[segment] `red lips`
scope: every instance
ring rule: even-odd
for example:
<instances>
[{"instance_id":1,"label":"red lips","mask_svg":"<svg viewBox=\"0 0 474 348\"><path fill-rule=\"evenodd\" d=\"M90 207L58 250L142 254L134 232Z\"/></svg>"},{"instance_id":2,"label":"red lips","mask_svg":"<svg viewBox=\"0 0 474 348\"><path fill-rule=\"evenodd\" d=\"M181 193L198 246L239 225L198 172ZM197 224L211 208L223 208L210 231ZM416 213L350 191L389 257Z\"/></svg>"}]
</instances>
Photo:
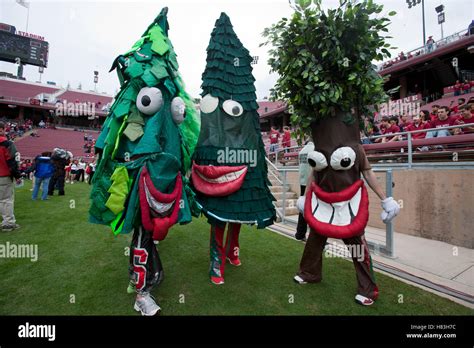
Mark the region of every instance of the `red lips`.
<instances>
[{"instance_id":1,"label":"red lips","mask_svg":"<svg viewBox=\"0 0 474 348\"><path fill-rule=\"evenodd\" d=\"M214 166L198 165L193 162L192 171L192 178L193 184L197 191L209 196L218 197L226 196L238 191L244 182L247 171L247 166Z\"/></svg>"}]
</instances>

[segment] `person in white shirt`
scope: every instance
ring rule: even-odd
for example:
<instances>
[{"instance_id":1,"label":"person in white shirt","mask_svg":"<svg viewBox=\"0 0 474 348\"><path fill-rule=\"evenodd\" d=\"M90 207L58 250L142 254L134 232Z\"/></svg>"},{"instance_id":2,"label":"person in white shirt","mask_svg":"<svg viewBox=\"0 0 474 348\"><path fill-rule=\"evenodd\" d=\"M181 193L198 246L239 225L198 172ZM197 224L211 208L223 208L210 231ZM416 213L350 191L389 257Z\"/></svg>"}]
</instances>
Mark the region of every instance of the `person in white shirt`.
<instances>
[{"instance_id":1,"label":"person in white shirt","mask_svg":"<svg viewBox=\"0 0 474 348\"><path fill-rule=\"evenodd\" d=\"M73 184L75 180L78 180L78 176L79 170L78 160L74 160L71 165L71 184Z\"/></svg>"},{"instance_id":2,"label":"person in white shirt","mask_svg":"<svg viewBox=\"0 0 474 348\"><path fill-rule=\"evenodd\" d=\"M81 158L78 163L78 166L77 181L81 180L80 181L84 182L84 178L85 172L86 164L83 160L82 158Z\"/></svg>"},{"instance_id":3,"label":"person in white shirt","mask_svg":"<svg viewBox=\"0 0 474 348\"><path fill-rule=\"evenodd\" d=\"M309 174L312 170L308 163L307 159L308 153L314 151L314 143L308 140L298 155L299 163L299 170L300 192L300 196L304 196L308 179ZM305 240L307 231L307 224L302 213L299 213L298 222L295 237L298 240Z\"/></svg>"}]
</instances>

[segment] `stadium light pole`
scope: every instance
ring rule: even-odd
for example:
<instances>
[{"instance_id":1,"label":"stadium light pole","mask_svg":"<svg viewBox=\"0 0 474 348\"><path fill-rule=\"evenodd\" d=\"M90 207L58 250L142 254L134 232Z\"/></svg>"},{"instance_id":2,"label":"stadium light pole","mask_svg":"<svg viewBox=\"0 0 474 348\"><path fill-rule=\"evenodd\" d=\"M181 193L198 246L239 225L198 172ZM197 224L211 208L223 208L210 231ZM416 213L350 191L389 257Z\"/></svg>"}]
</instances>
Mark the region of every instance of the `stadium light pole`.
<instances>
[{"instance_id":1,"label":"stadium light pole","mask_svg":"<svg viewBox=\"0 0 474 348\"><path fill-rule=\"evenodd\" d=\"M426 38L425 19L425 11L424 0L406 0L409 10L410 9L415 6L421 3L422 5L422 16L423 34L423 47L426 43Z\"/></svg>"}]
</instances>

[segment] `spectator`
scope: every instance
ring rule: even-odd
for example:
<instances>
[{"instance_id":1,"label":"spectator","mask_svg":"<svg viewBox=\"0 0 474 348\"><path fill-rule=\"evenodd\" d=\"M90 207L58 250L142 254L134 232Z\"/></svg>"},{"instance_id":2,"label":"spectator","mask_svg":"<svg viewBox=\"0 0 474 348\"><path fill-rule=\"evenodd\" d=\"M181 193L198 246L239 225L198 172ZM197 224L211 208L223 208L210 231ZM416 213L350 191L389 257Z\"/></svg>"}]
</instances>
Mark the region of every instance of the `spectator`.
<instances>
[{"instance_id":1,"label":"spectator","mask_svg":"<svg viewBox=\"0 0 474 348\"><path fill-rule=\"evenodd\" d=\"M432 36L429 36L429 37L426 43L427 44L427 48L429 54L431 52L435 49L434 48L435 41L434 41Z\"/></svg>"},{"instance_id":2,"label":"spectator","mask_svg":"<svg viewBox=\"0 0 474 348\"><path fill-rule=\"evenodd\" d=\"M430 115L430 122L436 120L438 117L438 111L440 107L439 105L432 105L432 111Z\"/></svg>"},{"instance_id":3,"label":"spectator","mask_svg":"<svg viewBox=\"0 0 474 348\"><path fill-rule=\"evenodd\" d=\"M459 107L465 103L465 98L459 98L456 105L452 107L451 106L454 102L455 101L451 101L450 106L450 111L456 114L459 113Z\"/></svg>"},{"instance_id":4,"label":"spectator","mask_svg":"<svg viewBox=\"0 0 474 348\"><path fill-rule=\"evenodd\" d=\"M288 126L286 126L283 128L284 130L282 138L282 147L286 149L285 152L289 152L289 148L291 144L291 134L290 130Z\"/></svg>"},{"instance_id":5,"label":"spectator","mask_svg":"<svg viewBox=\"0 0 474 348\"><path fill-rule=\"evenodd\" d=\"M383 125L382 134L385 135L389 135L391 134L400 132L400 130L398 126L397 125L398 119L395 115L389 118L385 116L382 119L382 127ZM393 136L391 137L383 137L381 141L383 143L397 141L399 138L399 136Z\"/></svg>"},{"instance_id":6,"label":"spectator","mask_svg":"<svg viewBox=\"0 0 474 348\"><path fill-rule=\"evenodd\" d=\"M470 35L474 35L474 21L473 19L468 27L468 31L467 34Z\"/></svg>"},{"instance_id":7,"label":"spectator","mask_svg":"<svg viewBox=\"0 0 474 348\"><path fill-rule=\"evenodd\" d=\"M304 196L308 180L308 176L311 175L312 170L309 165L308 160L308 154L314 151L314 145L312 141L307 141L305 145L301 150L298 155L299 163L299 171L300 193L300 197ZM295 237L298 240L305 240L307 231L307 224L302 213L299 213L298 220Z\"/></svg>"},{"instance_id":8,"label":"spectator","mask_svg":"<svg viewBox=\"0 0 474 348\"><path fill-rule=\"evenodd\" d=\"M278 143L280 135L280 134L277 129L273 126L271 127L270 136L270 153L274 153L278 151Z\"/></svg>"},{"instance_id":9,"label":"spectator","mask_svg":"<svg viewBox=\"0 0 474 348\"><path fill-rule=\"evenodd\" d=\"M48 190L50 179L54 172L54 168L51 159L51 152L43 152L41 155L36 157L33 167L35 179L35 182L32 195L32 199L36 201L38 194L39 190L42 184L42 193L41 200L47 200Z\"/></svg>"},{"instance_id":10,"label":"spectator","mask_svg":"<svg viewBox=\"0 0 474 348\"><path fill-rule=\"evenodd\" d=\"M449 116L449 108L446 106L441 106L438 111L438 118L430 123L430 128L439 128L443 127L452 126L455 124L455 118ZM429 131L426 136L426 139L436 137L444 137L449 136L455 131L451 131L448 129L437 130Z\"/></svg>"},{"instance_id":11,"label":"spectator","mask_svg":"<svg viewBox=\"0 0 474 348\"><path fill-rule=\"evenodd\" d=\"M59 196L65 195L64 184L65 186L66 167L69 161L69 156L66 150L59 148L54 148L52 158L52 162L54 169L51 181L50 180L48 194L52 196L57 186Z\"/></svg>"},{"instance_id":12,"label":"spectator","mask_svg":"<svg viewBox=\"0 0 474 348\"><path fill-rule=\"evenodd\" d=\"M78 160L74 160L71 165L70 176L71 174L71 184L74 184L74 180L75 182L78 178L79 168L78 164Z\"/></svg>"},{"instance_id":13,"label":"spectator","mask_svg":"<svg viewBox=\"0 0 474 348\"><path fill-rule=\"evenodd\" d=\"M38 125L39 125L40 128L45 128L46 125L44 121L42 120L41 120Z\"/></svg>"},{"instance_id":14,"label":"spectator","mask_svg":"<svg viewBox=\"0 0 474 348\"><path fill-rule=\"evenodd\" d=\"M422 112L420 112L420 115L415 115L413 118L413 123L412 123L406 127L406 131L412 132L415 131L423 130L429 128L429 124L423 122L421 114L425 114ZM426 132L420 132L416 133L412 133L412 139L424 139L426 136Z\"/></svg>"},{"instance_id":15,"label":"spectator","mask_svg":"<svg viewBox=\"0 0 474 348\"><path fill-rule=\"evenodd\" d=\"M430 121L431 121L430 114L427 110L421 110L419 115L421 118L422 122L429 125Z\"/></svg>"},{"instance_id":16,"label":"spectator","mask_svg":"<svg viewBox=\"0 0 474 348\"><path fill-rule=\"evenodd\" d=\"M454 96L458 96L462 93L461 92L463 85L459 82L461 81L457 80L453 88L454 90Z\"/></svg>"},{"instance_id":17,"label":"spectator","mask_svg":"<svg viewBox=\"0 0 474 348\"><path fill-rule=\"evenodd\" d=\"M90 171L86 174L88 174L88 181L89 185L91 185L94 174L95 174L96 164L97 163L93 162L89 164L87 168Z\"/></svg>"},{"instance_id":18,"label":"spectator","mask_svg":"<svg viewBox=\"0 0 474 348\"><path fill-rule=\"evenodd\" d=\"M78 166L77 173L77 179L75 180L79 181L84 182L84 180L86 164L83 160L81 157L77 165Z\"/></svg>"},{"instance_id":19,"label":"spectator","mask_svg":"<svg viewBox=\"0 0 474 348\"><path fill-rule=\"evenodd\" d=\"M469 105L464 105L460 107L461 111L461 115L455 122L455 124L467 124L474 123L474 116ZM474 126L470 127L466 127L462 128L458 134L465 134L474 133Z\"/></svg>"},{"instance_id":20,"label":"spectator","mask_svg":"<svg viewBox=\"0 0 474 348\"><path fill-rule=\"evenodd\" d=\"M470 81L466 79L463 85L463 93L465 94L469 94L471 91L471 85Z\"/></svg>"},{"instance_id":21,"label":"spectator","mask_svg":"<svg viewBox=\"0 0 474 348\"><path fill-rule=\"evenodd\" d=\"M71 162L70 159L65 167L65 182L68 183L73 183L73 178L71 174L71 172L72 160Z\"/></svg>"},{"instance_id":22,"label":"spectator","mask_svg":"<svg viewBox=\"0 0 474 348\"><path fill-rule=\"evenodd\" d=\"M15 145L5 137L5 124L0 121L0 212L3 218L2 225L2 231L11 231L20 228L16 221L14 214L14 185L12 177L17 179L17 184L20 179L20 173L18 169L18 165L16 158L17 151Z\"/></svg>"},{"instance_id":23,"label":"spectator","mask_svg":"<svg viewBox=\"0 0 474 348\"><path fill-rule=\"evenodd\" d=\"M406 128L407 127L412 123L408 121L408 116L406 114L402 114L400 117L400 120L398 125L400 129L401 132L404 132Z\"/></svg>"}]
</instances>

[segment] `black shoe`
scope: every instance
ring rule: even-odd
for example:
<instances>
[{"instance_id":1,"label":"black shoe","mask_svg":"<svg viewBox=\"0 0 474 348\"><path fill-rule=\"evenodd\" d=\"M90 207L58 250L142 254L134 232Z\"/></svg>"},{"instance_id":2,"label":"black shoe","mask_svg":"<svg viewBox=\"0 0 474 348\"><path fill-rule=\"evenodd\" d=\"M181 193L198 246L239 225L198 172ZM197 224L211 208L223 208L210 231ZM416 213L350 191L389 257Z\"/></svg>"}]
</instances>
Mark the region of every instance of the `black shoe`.
<instances>
[{"instance_id":1,"label":"black shoe","mask_svg":"<svg viewBox=\"0 0 474 348\"><path fill-rule=\"evenodd\" d=\"M299 241L305 241L306 239L306 238L305 234L297 234L299 233L295 234L295 239Z\"/></svg>"}]
</instances>

